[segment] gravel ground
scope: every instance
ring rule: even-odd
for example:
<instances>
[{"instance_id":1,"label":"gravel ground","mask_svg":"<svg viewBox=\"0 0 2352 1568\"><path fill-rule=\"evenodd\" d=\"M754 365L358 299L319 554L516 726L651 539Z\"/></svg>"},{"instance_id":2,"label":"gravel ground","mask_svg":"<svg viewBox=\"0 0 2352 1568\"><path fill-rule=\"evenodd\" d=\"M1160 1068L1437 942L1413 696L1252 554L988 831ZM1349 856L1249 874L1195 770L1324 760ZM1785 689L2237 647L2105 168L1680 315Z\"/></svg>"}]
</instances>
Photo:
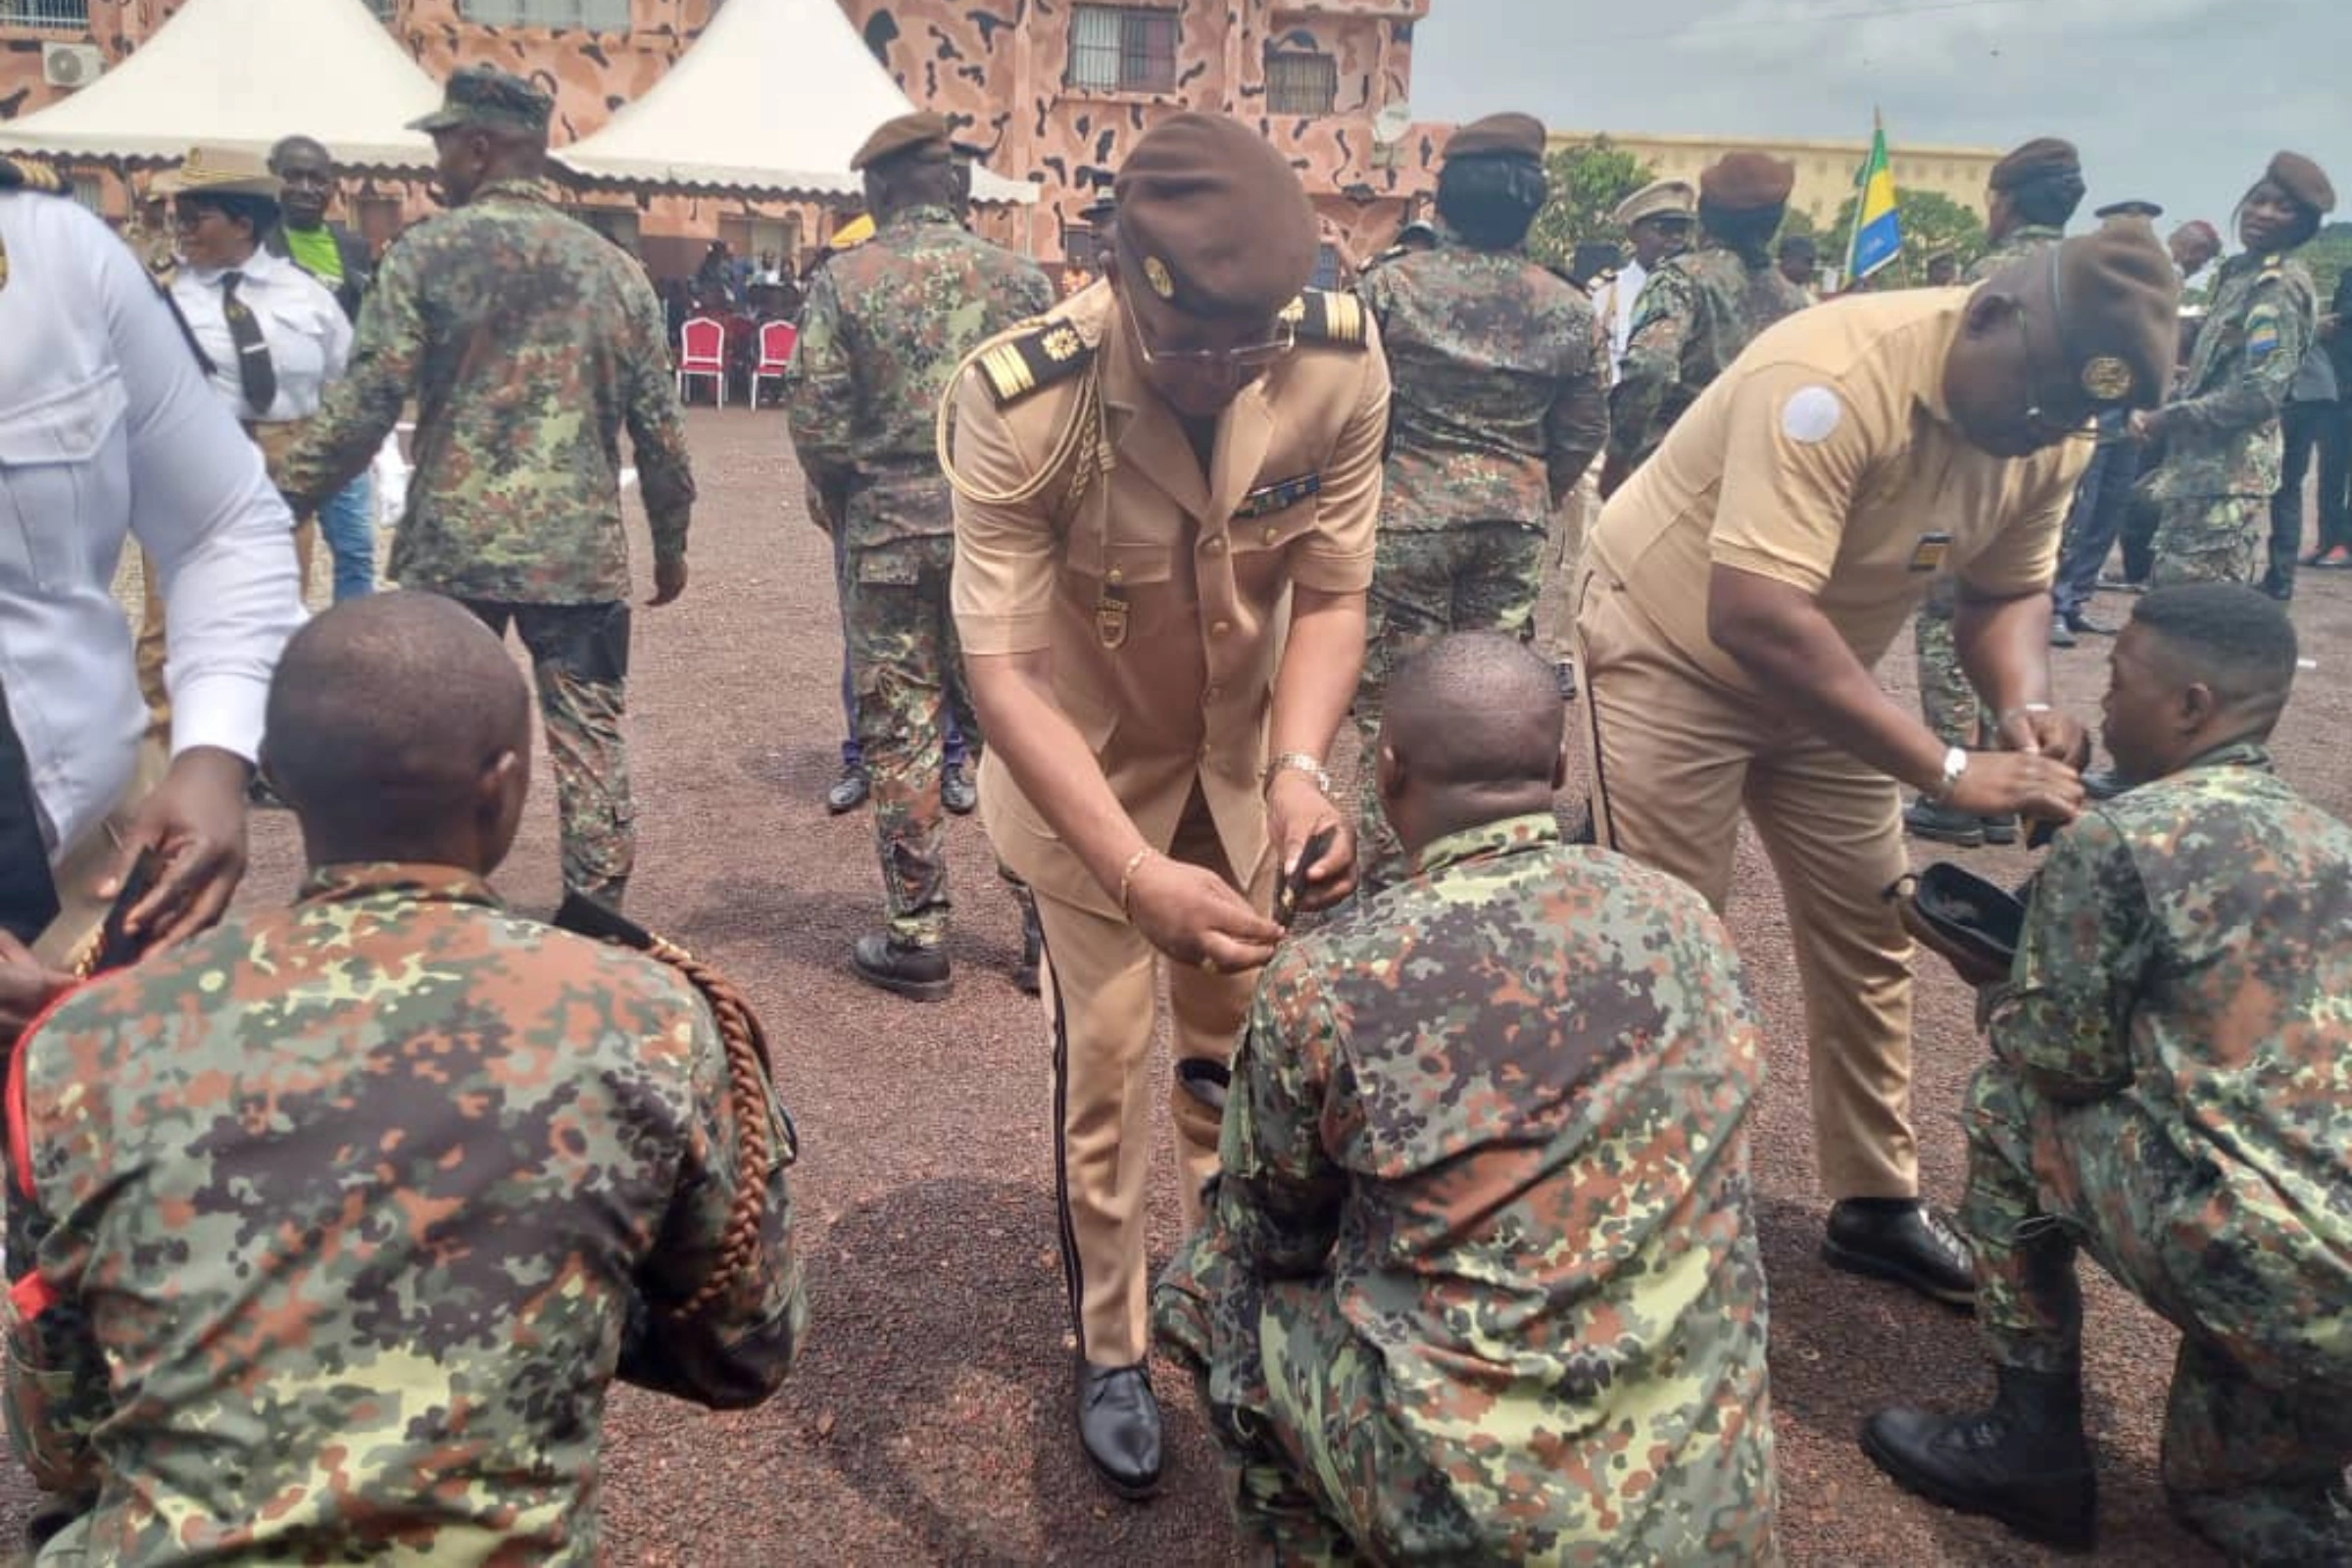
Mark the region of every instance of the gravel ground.
<instances>
[{"instance_id":1,"label":"gravel ground","mask_svg":"<svg viewBox=\"0 0 2352 1568\"><path fill-rule=\"evenodd\" d=\"M642 844L631 912L710 957L747 985L775 1036L780 1085L805 1140L795 1190L813 1318L803 1363L765 1409L720 1417L624 1389L611 1402L605 1508L609 1554L622 1563L1219 1562L1234 1557L1213 1451L1184 1386L1163 1366L1170 1479L1152 1505L1120 1504L1095 1485L1070 1436L1068 1321L1052 1239L1047 1043L1036 1005L1009 984L1019 929L976 825L954 831L956 994L943 1005L897 1003L859 985L845 968L851 939L875 925L880 897L866 815L828 818L818 799L836 769L838 629L825 542L808 523L781 417L770 412L694 410L690 416L703 491L688 597L638 618L630 719ZM1996 1529L1919 1504L1880 1478L1853 1443L1863 1416L1890 1398L1975 1402L1990 1386L1967 1321L1895 1291L1829 1272L1814 1255L1825 1205L1814 1181L1799 1000L1778 893L1753 841L1743 841L1731 921L1769 1026L1771 1079L1755 1125L1760 1220L1772 1283L1783 1541L1792 1564L2011 1565L2045 1561ZM2102 1467L2104 1546L2092 1562L2200 1564L2217 1561L2168 1520L2155 1480L2162 1398L2177 1336L2087 1268L2089 1415ZM2308 572L2295 612L2319 669L2305 674L2278 747L2286 773L2340 815L2352 808L2352 774L2327 760L2352 710L2338 667L2352 660L2352 580ZM1937 1200L1957 1200L1966 1157L1955 1107L1981 1051L1964 989L1931 959L1920 984L1916 1099L1926 1181ZM541 788L501 886L520 907L548 909L558 897L552 789ZM299 846L290 818L258 816L245 902L283 900L298 877ZM2055 655L2063 703L2095 717L2107 644ZM13 1539L28 1491L12 1467L0 1481L0 1539ZM1967 858L2004 882L2025 875L2023 851L1979 851ZM1176 1241L1174 1193L1163 1183L1152 1218L1161 1253ZM1889 685L1912 689L1908 645L1886 661ZM2129 602L2106 598L2098 612L2120 620Z\"/></svg>"}]
</instances>

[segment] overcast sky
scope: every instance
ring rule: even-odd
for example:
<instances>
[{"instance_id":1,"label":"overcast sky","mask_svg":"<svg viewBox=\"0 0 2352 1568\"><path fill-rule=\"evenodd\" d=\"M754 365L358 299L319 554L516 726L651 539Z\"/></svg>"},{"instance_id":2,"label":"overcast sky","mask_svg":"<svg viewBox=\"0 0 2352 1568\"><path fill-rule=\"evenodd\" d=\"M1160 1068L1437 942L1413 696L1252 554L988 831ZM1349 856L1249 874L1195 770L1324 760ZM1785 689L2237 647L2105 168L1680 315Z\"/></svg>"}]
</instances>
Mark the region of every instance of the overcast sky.
<instances>
[{"instance_id":1,"label":"overcast sky","mask_svg":"<svg viewBox=\"0 0 2352 1568\"><path fill-rule=\"evenodd\" d=\"M1456 122L1505 108L1535 112L1555 127L1769 137L1867 137L1874 104L1884 111L1890 141L2008 147L2040 133L2065 135L2080 144L2090 193L2083 210L2130 195L2160 201L2172 220L2201 215L2220 222L2279 146L2315 156L2352 202L2352 0L1435 0L1415 34L1413 108L1417 120Z\"/></svg>"}]
</instances>

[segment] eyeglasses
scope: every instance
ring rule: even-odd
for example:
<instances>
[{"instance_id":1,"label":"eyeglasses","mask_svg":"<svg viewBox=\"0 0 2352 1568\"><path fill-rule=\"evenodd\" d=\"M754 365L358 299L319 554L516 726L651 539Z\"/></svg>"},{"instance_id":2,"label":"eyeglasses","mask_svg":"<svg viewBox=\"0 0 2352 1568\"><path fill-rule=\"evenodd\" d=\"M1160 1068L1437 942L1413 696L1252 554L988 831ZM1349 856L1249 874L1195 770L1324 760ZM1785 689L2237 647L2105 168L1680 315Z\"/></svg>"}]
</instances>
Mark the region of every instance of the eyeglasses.
<instances>
[{"instance_id":1,"label":"eyeglasses","mask_svg":"<svg viewBox=\"0 0 2352 1568\"><path fill-rule=\"evenodd\" d=\"M220 210L207 205L193 205L174 208L172 220L174 228L183 231L198 228L209 219L219 215Z\"/></svg>"},{"instance_id":2,"label":"eyeglasses","mask_svg":"<svg viewBox=\"0 0 2352 1568\"><path fill-rule=\"evenodd\" d=\"M1296 344L1296 324L1286 320L1277 322L1275 336L1260 342L1239 345L1229 349L1153 350L1139 320L1130 313L1129 317L1139 353L1146 366L1171 369L1231 372L1262 370L1292 351Z\"/></svg>"}]
</instances>

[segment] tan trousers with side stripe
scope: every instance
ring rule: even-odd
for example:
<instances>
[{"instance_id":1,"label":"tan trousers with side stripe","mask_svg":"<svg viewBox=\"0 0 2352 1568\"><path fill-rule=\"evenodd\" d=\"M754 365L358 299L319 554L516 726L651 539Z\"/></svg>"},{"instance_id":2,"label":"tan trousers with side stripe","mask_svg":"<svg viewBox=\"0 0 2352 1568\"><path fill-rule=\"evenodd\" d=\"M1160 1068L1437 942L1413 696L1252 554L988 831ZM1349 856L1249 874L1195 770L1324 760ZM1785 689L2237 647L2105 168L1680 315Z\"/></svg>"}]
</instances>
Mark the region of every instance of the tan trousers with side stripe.
<instances>
[{"instance_id":1,"label":"tan trousers with side stripe","mask_svg":"<svg viewBox=\"0 0 2352 1568\"><path fill-rule=\"evenodd\" d=\"M1717 683L1675 651L1595 564L1588 561L1577 591L1578 664L1592 751L1595 817L1603 843L1688 882L1720 912L1729 895L1740 814L1744 808L1771 858L1785 897L1806 1014L1811 1099L1819 1175L1831 1199L1913 1197L1917 1192L1916 1143L1910 1115L1912 946L1883 891L1907 871L1897 783L1753 697Z\"/></svg>"},{"instance_id":2,"label":"tan trousers with side stripe","mask_svg":"<svg viewBox=\"0 0 2352 1568\"><path fill-rule=\"evenodd\" d=\"M1063 1262L1081 1355L1093 1365L1110 1367L1140 1363L1150 1348L1148 1217L1153 1148L1152 1105L1166 1098L1175 1124L1183 1221L1189 1232L1201 1219L1200 1190L1216 1169L1219 1121L1152 1064L1159 955L1131 924L1054 899L1041 890L1035 898L1044 937L1043 992L1053 1032L1056 1209ZM1167 968L1174 1058L1230 1061L1254 992L1256 972L1218 975L1171 962ZM1234 882L1203 801L1197 794L1171 844L1170 858L1207 867ZM1271 907L1275 857L1268 856L1264 871L1244 893L1258 909Z\"/></svg>"}]
</instances>

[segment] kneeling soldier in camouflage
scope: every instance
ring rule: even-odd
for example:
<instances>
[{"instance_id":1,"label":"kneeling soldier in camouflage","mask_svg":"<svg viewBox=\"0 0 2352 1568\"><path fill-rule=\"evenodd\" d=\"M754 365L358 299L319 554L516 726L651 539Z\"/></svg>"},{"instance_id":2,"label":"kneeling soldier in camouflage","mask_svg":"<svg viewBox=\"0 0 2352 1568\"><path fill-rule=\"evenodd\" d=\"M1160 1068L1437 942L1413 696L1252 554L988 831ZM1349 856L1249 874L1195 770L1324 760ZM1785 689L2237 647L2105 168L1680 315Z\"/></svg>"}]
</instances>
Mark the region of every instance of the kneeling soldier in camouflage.
<instances>
[{"instance_id":1,"label":"kneeling soldier in camouflage","mask_svg":"<svg viewBox=\"0 0 2352 1568\"><path fill-rule=\"evenodd\" d=\"M1233 1073L1209 1217L1157 1284L1153 1319L1163 1347L1191 1369L1236 1477L1235 1507L1245 1534L1284 1563L1361 1555L1381 1562L1768 1563L1777 1561L1764 1284L1751 1209L1746 1124L1761 1073L1760 1039L1728 933L1690 887L1612 853L1564 845L1551 806L1564 773L1563 713L1549 665L1511 638L1486 632L1448 637L1406 665L1388 690L1378 769L1382 805L1411 857L1411 877L1281 951L1265 970Z\"/></svg>"},{"instance_id":2,"label":"kneeling soldier in camouflage","mask_svg":"<svg viewBox=\"0 0 2352 1568\"><path fill-rule=\"evenodd\" d=\"M792 1137L761 1071L760 1032L725 985L662 944L668 965L508 914L483 880L511 846L528 784L529 692L495 636L456 602L408 593L352 599L310 623L289 645L270 692L264 764L300 816L312 874L292 908L251 913L68 997L18 1048L9 1091L12 1202L29 1198L46 1238L7 1299L8 1426L18 1453L43 1487L89 1505L43 1551L43 1561L597 1561L597 1455L606 1392L613 1376L715 1407L756 1404L782 1381L806 1319L785 1183Z\"/></svg>"}]
</instances>

